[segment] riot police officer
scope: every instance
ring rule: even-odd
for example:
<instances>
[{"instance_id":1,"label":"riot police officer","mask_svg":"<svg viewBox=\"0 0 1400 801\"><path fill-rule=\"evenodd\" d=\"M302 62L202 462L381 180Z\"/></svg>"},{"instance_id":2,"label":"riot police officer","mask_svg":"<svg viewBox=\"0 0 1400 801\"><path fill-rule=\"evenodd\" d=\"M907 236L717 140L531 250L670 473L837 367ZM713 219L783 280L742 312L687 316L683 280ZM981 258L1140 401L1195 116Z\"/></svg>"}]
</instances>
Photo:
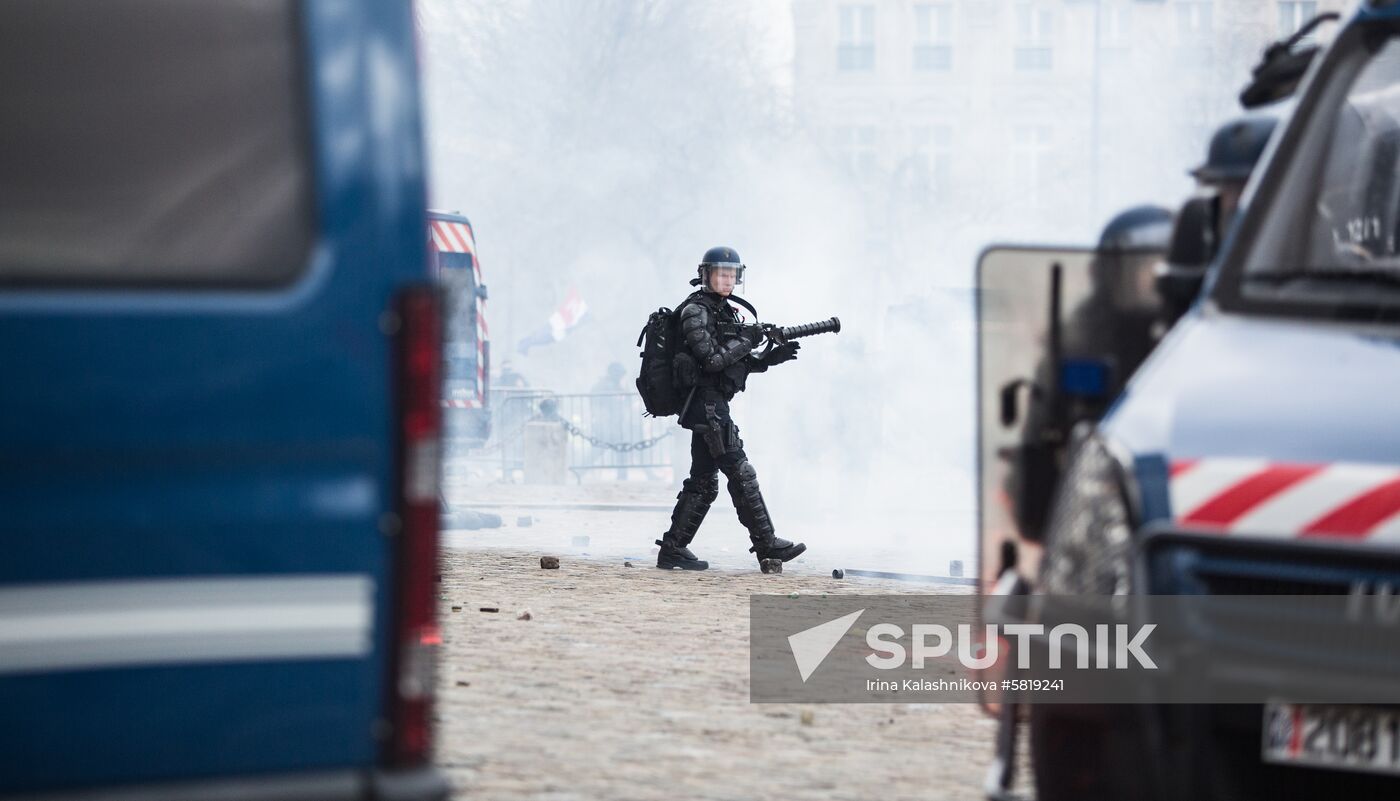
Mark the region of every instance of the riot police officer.
<instances>
[{"instance_id":1,"label":"riot police officer","mask_svg":"<svg viewBox=\"0 0 1400 801\"><path fill-rule=\"evenodd\" d=\"M754 552L760 563L770 559L789 561L805 551L806 546L777 537L757 480L757 472L745 454L738 428L730 416L729 401L745 388L748 375L797 358L798 343L790 342L760 355L754 352L764 338L756 322L748 323L730 301L740 304L756 316L752 306L732 293L747 269L734 249L716 246L706 252L691 283L700 287L677 307L679 341L673 367L677 385L689 394L679 423L691 432L691 468L677 499L669 529L659 541L658 568L704 570L709 564L697 558L688 547L718 494L718 473L722 471L741 524L748 530Z\"/></svg>"},{"instance_id":2,"label":"riot police officer","mask_svg":"<svg viewBox=\"0 0 1400 801\"><path fill-rule=\"evenodd\" d=\"M1176 322L1194 302L1203 284L1207 267L1214 259L1237 212L1243 191L1277 124L1278 119L1265 111L1230 120L1219 127L1212 137L1205 162L1191 171L1198 184L1196 195L1185 202L1178 212L1167 255L1156 283L1163 302L1163 323L1168 327Z\"/></svg>"},{"instance_id":3,"label":"riot police officer","mask_svg":"<svg viewBox=\"0 0 1400 801\"><path fill-rule=\"evenodd\" d=\"M1270 114L1262 113L1241 117L1227 122L1217 129L1210 142L1206 161L1191 172L1204 194L1213 201L1215 224L1215 245L1218 246L1235 215L1245 186L1277 124L1277 118Z\"/></svg>"},{"instance_id":4,"label":"riot police officer","mask_svg":"<svg viewBox=\"0 0 1400 801\"><path fill-rule=\"evenodd\" d=\"M1160 304L1154 282L1155 267L1165 254L1173 219L1169 209L1145 204L1117 213L1103 228L1090 265L1090 290L1061 321L1050 322L1060 330L1045 339L1057 341L1062 352L1044 354L1036 368L1030 405L1005 483L1018 528L1027 537L1038 541L1044 532L1055 491L1068 456L1069 435L1077 423L1099 419L1158 342L1156 323ZM1093 388L1062 387L1065 362L1098 368Z\"/></svg>"}]
</instances>

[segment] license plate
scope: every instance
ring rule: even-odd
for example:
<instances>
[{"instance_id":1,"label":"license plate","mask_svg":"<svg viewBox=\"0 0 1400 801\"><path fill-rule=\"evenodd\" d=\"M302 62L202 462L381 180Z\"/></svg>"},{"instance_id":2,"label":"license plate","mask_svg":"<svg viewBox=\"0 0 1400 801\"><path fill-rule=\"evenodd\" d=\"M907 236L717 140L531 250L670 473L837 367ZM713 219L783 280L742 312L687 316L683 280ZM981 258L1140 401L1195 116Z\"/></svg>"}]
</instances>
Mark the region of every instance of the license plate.
<instances>
[{"instance_id":1,"label":"license plate","mask_svg":"<svg viewBox=\"0 0 1400 801\"><path fill-rule=\"evenodd\" d=\"M1380 707L1295 704L1274 702L1265 705L1262 760L1271 763L1310 766L1340 770L1400 774L1400 710Z\"/></svg>"}]
</instances>

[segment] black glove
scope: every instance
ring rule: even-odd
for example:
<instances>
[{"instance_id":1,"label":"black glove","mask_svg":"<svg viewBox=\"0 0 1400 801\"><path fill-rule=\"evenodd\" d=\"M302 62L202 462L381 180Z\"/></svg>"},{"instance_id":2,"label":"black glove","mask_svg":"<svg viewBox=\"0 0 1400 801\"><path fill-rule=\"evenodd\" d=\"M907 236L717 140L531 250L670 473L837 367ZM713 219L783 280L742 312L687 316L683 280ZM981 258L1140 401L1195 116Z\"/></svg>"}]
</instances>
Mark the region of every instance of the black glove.
<instances>
[{"instance_id":1,"label":"black glove","mask_svg":"<svg viewBox=\"0 0 1400 801\"><path fill-rule=\"evenodd\" d=\"M800 348L800 343L794 342L789 342L775 348L764 357L764 363L770 366L797 359L797 353Z\"/></svg>"}]
</instances>

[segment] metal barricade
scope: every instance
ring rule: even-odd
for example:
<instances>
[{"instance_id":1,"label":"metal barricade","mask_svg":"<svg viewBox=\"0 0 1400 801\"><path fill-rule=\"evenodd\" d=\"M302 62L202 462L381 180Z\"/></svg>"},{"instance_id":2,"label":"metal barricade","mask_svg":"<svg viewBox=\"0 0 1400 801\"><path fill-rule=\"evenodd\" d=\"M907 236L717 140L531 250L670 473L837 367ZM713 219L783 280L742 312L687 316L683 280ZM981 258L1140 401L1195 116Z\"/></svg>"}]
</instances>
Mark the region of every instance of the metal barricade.
<instances>
[{"instance_id":1,"label":"metal barricade","mask_svg":"<svg viewBox=\"0 0 1400 801\"><path fill-rule=\"evenodd\" d=\"M641 398L634 392L557 395L558 413L570 435L568 458L569 468L581 483L585 474L592 472L605 480L610 477L617 481L660 479L664 470L672 466L672 449L666 446L677 427L674 419L645 417Z\"/></svg>"},{"instance_id":2,"label":"metal barricade","mask_svg":"<svg viewBox=\"0 0 1400 801\"><path fill-rule=\"evenodd\" d=\"M567 460L568 468L581 484L586 474L602 480L669 480L674 450L669 444L674 432L679 430L673 418L645 418L642 400L633 392L562 394L540 389L491 389L489 402L493 422L490 436L482 447L449 454L448 471L455 474L464 470L493 473L496 480L511 483L524 479L524 427L531 422L556 420L569 434Z\"/></svg>"}]
</instances>

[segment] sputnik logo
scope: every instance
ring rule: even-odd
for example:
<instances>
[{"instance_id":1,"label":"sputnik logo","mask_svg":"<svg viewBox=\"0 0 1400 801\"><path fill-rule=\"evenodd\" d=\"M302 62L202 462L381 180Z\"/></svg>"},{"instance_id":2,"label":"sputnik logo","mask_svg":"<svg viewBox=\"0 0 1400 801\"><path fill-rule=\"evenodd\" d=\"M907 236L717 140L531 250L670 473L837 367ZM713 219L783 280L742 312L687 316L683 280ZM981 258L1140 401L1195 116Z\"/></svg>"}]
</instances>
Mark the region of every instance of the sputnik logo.
<instances>
[{"instance_id":1,"label":"sputnik logo","mask_svg":"<svg viewBox=\"0 0 1400 801\"><path fill-rule=\"evenodd\" d=\"M866 610L862 609L839 618L818 625L789 636L788 641L800 674L801 680L805 683L815 670L821 665L837 644Z\"/></svg>"}]
</instances>

